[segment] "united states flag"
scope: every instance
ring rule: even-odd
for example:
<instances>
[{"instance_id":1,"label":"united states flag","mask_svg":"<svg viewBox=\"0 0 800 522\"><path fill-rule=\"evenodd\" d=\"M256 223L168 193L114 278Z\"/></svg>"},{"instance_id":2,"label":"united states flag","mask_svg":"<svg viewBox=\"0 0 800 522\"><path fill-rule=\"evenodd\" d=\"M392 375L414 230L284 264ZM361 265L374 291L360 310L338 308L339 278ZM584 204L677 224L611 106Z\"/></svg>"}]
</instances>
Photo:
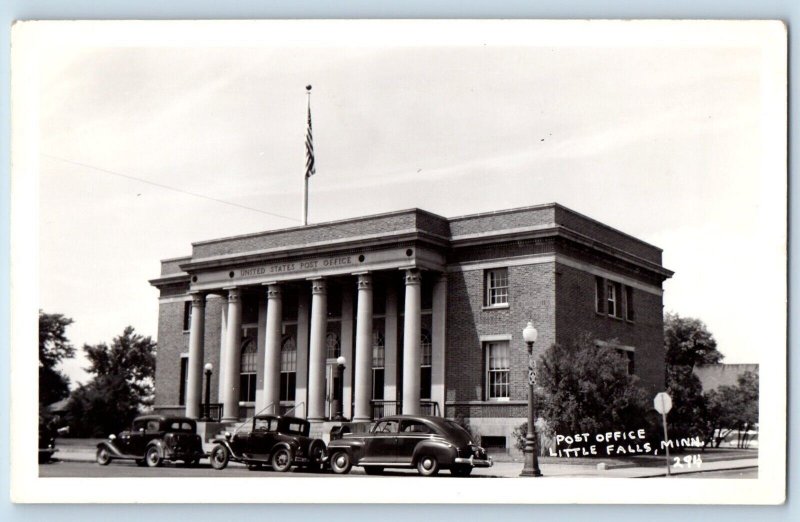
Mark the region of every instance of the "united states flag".
<instances>
[{"instance_id":1,"label":"united states flag","mask_svg":"<svg viewBox=\"0 0 800 522\"><path fill-rule=\"evenodd\" d=\"M308 112L308 122L306 140L306 176L307 178L315 174L315 162L313 142L312 131L312 124L310 107L309 103Z\"/></svg>"}]
</instances>

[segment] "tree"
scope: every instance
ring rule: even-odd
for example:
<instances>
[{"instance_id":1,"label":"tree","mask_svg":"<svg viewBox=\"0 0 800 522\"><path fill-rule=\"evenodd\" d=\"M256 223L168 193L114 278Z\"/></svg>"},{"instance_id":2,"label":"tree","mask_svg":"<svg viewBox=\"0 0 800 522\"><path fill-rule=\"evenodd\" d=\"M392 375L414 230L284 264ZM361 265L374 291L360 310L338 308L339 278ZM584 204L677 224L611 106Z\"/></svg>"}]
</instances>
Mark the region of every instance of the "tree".
<instances>
[{"instance_id":1,"label":"tree","mask_svg":"<svg viewBox=\"0 0 800 522\"><path fill-rule=\"evenodd\" d=\"M721 362L724 356L717 348L716 340L701 320L694 318L684 318L672 313L666 313L664 320L664 333L666 356L666 365L671 366L688 366L692 367L704 364L713 364Z\"/></svg>"},{"instance_id":2,"label":"tree","mask_svg":"<svg viewBox=\"0 0 800 522\"><path fill-rule=\"evenodd\" d=\"M74 357L75 349L70 343L66 335L66 327L73 323L72 319L60 314L48 314L39 309L39 400L41 408L65 398L69 395L69 378L56 368L64 359Z\"/></svg>"},{"instance_id":3,"label":"tree","mask_svg":"<svg viewBox=\"0 0 800 522\"><path fill-rule=\"evenodd\" d=\"M717 344L712 334L701 320L688 317L681 317L677 314L667 313L664 320L664 333L666 372L666 388L673 400L673 407L668 416L671 438L678 438L703 436L712 420L710 416L714 411L709 409L699 378L694 374L694 367L699 365L719 363L725 356L717 350Z\"/></svg>"},{"instance_id":4,"label":"tree","mask_svg":"<svg viewBox=\"0 0 800 522\"><path fill-rule=\"evenodd\" d=\"M738 430L737 446L744 449L749 443L747 432L753 428L758 422L758 412L759 378L757 374L748 371L737 377L737 386L725 385L709 392L708 397L709 408L713 413L713 422L709 424L709 438L713 438L714 443L717 448L727 435L734 430Z\"/></svg>"},{"instance_id":5,"label":"tree","mask_svg":"<svg viewBox=\"0 0 800 522\"><path fill-rule=\"evenodd\" d=\"M102 436L119 431L130 424L131 420L145 407L152 403L156 343L149 337L144 337L135 333L133 327L128 326L120 336L114 338L112 344L84 345L83 349L90 364L87 371L95 376L90 382L81 386L73 392L68 405L68 414L73 431L77 436Z\"/></svg>"},{"instance_id":6,"label":"tree","mask_svg":"<svg viewBox=\"0 0 800 522\"><path fill-rule=\"evenodd\" d=\"M556 344L550 347L540 359L540 381L546 395L539 413L546 419L550 435L587 432L594 433L642 428L643 419L647 410L645 393L638 385L638 378L628 373L628 359L609 346L596 346L589 337L583 337L569 347Z\"/></svg>"}]
</instances>

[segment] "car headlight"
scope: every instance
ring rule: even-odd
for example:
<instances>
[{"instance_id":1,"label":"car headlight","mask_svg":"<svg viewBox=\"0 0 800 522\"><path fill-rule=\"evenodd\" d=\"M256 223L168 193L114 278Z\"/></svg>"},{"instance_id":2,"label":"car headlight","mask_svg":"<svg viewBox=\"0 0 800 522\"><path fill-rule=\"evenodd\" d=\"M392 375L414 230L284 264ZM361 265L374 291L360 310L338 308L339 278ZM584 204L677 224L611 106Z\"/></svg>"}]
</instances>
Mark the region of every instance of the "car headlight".
<instances>
[{"instance_id":1,"label":"car headlight","mask_svg":"<svg viewBox=\"0 0 800 522\"><path fill-rule=\"evenodd\" d=\"M223 433L225 434L224 435L226 439L230 439L231 437L231 433L227 431Z\"/></svg>"},{"instance_id":2,"label":"car headlight","mask_svg":"<svg viewBox=\"0 0 800 522\"><path fill-rule=\"evenodd\" d=\"M110 435L109 435L108 439L112 441L116 439L116 435L112 434Z\"/></svg>"}]
</instances>

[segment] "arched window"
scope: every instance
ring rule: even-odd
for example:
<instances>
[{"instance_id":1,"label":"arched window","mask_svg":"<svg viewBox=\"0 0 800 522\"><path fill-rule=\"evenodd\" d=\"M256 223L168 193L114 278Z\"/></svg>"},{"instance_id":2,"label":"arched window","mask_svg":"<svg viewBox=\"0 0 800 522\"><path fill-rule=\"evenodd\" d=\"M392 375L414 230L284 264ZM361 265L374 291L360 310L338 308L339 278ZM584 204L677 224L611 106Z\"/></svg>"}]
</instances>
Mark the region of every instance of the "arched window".
<instances>
[{"instance_id":1,"label":"arched window","mask_svg":"<svg viewBox=\"0 0 800 522\"><path fill-rule=\"evenodd\" d=\"M257 346L255 341L251 336L242 340L240 367L240 401L249 402L255 402L257 369Z\"/></svg>"},{"instance_id":2,"label":"arched window","mask_svg":"<svg viewBox=\"0 0 800 522\"><path fill-rule=\"evenodd\" d=\"M421 354L421 366L420 393L420 399L431 399L431 373L432 345L430 332L426 329L422 329L420 342Z\"/></svg>"},{"instance_id":3,"label":"arched window","mask_svg":"<svg viewBox=\"0 0 800 522\"><path fill-rule=\"evenodd\" d=\"M339 336L335 333L329 332L326 337L326 349L327 359L334 359L338 358L341 354L341 349Z\"/></svg>"},{"instance_id":4,"label":"arched window","mask_svg":"<svg viewBox=\"0 0 800 522\"><path fill-rule=\"evenodd\" d=\"M295 338L289 335L283 342L281 348L280 385L280 401L295 401L296 377L296 369L297 351Z\"/></svg>"},{"instance_id":5,"label":"arched window","mask_svg":"<svg viewBox=\"0 0 800 522\"><path fill-rule=\"evenodd\" d=\"M384 400L384 394L385 338L383 332L376 330L373 333L372 365L373 379L372 400Z\"/></svg>"}]
</instances>

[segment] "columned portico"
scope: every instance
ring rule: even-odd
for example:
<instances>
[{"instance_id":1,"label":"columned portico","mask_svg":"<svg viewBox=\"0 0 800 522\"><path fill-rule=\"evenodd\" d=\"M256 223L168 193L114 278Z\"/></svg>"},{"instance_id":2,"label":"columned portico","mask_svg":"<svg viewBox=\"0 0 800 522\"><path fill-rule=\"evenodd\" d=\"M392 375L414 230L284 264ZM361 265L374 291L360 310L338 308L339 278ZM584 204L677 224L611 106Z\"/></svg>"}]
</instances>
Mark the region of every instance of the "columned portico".
<instances>
[{"instance_id":1,"label":"columned portico","mask_svg":"<svg viewBox=\"0 0 800 522\"><path fill-rule=\"evenodd\" d=\"M405 272L405 304L403 340L403 391L402 414L419 414L420 404L420 376L421 348L420 344L421 332L421 277L418 270L410 269Z\"/></svg>"},{"instance_id":2,"label":"columned portico","mask_svg":"<svg viewBox=\"0 0 800 522\"><path fill-rule=\"evenodd\" d=\"M372 278L370 274L359 274L357 285L358 291L357 308L355 372L355 402L354 421L366 421L371 419L372 367L373 321L373 299Z\"/></svg>"},{"instance_id":3,"label":"columned portico","mask_svg":"<svg viewBox=\"0 0 800 522\"><path fill-rule=\"evenodd\" d=\"M241 313L240 290L235 287L228 289L228 309L226 331L225 366L225 373L223 381L223 422L229 422L237 421L239 412L239 386L241 339L241 323L242 317Z\"/></svg>"},{"instance_id":4,"label":"columned portico","mask_svg":"<svg viewBox=\"0 0 800 522\"><path fill-rule=\"evenodd\" d=\"M266 409L264 413L280 413L280 377L281 349L282 307L282 296L280 284L268 284L267 289L266 331L265 338L263 392L263 404L257 406L256 411Z\"/></svg>"},{"instance_id":5,"label":"columned portico","mask_svg":"<svg viewBox=\"0 0 800 522\"><path fill-rule=\"evenodd\" d=\"M202 377L204 358L205 293L192 293L190 334L189 339L189 354L186 397L186 416L193 419L199 418L202 392Z\"/></svg>"},{"instance_id":6,"label":"columned portico","mask_svg":"<svg viewBox=\"0 0 800 522\"><path fill-rule=\"evenodd\" d=\"M308 374L308 421L321 422L325 419L326 347L327 317L327 291L325 279L320 278L312 280L312 297L310 327L310 340Z\"/></svg>"}]
</instances>

